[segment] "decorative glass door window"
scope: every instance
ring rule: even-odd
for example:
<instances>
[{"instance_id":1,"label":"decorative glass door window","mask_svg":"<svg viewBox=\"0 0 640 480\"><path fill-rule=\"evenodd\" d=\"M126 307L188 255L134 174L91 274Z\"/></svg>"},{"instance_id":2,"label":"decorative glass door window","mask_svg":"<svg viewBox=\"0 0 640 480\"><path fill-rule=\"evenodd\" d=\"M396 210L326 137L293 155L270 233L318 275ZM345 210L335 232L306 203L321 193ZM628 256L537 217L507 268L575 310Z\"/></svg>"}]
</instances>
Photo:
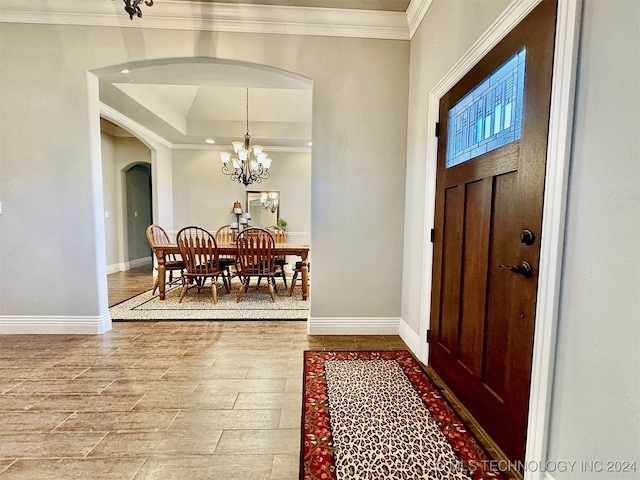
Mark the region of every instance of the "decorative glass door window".
<instances>
[{"instance_id":1,"label":"decorative glass door window","mask_svg":"<svg viewBox=\"0 0 640 480\"><path fill-rule=\"evenodd\" d=\"M508 60L461 99L450 109L448 114L446 167L450 168L520 139L522 135L522 124L526 49L524 47Z\"/></svg>"}]
</instances>

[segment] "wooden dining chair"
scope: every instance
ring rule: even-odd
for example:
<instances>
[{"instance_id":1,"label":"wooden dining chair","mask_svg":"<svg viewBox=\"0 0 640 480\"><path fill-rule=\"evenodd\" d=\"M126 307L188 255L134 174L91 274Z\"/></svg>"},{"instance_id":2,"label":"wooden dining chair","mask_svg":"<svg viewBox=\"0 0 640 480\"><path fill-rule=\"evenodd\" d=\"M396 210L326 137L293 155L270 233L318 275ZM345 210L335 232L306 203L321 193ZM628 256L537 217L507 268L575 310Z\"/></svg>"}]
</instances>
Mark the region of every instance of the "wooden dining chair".
<instances>
[{"instance_id":1,"label":"wooden dining chair","mask_svg":"<svg viewBox=\"0 0 640 480\"><path fill-rule=\"evenodd\" d=\"M157 262L157 258L154 247L165 245L169 245L171 243L168 235L162 227L156 224L150 224L146 230L146 235L148 242L152 249ZM169 284L174 284L173 272L177 271L181 272L184 268L184 261L176 255L170 254L165 257L165 266L166 270L169 274ZM159 285L159 279L157 275L154 280L152 295L154 294ZM176 282L180 280L180 275L176 280Z\"/></svg>"},{"instance_id":2,"label":"wooden dining chair","mask_svg":"<svg viewBox=\"0 0 640 480\"><path fill-rule=\"evenodd\" d=\"M289 293L289 296L292 296L296 285L296 281L297 281L299 277L300 283L302 285L302 261L296 261L294 268L294 273L291 281L291 285ZM307 262L307 272L311 271L310 270L310 264L311 263Z\"/></svg>"},{"instance_id":3,"label":"wooden dining chair","mask_svg":"<svg viewBox=\"0 0 640 480\"><path fill-rule=\"evenodd\" d=\"M277 272L276 276L281 276L283 280L285 290L288 289L285 269L285 265L287 265L286 255L276 255L276 266ZM287 238L285 230L275 224L274 226L265 227L273 236L276 244L283 244L287 242Z\"/></svg>"},{"instance_id":4,"label":"wooden dining chair","mask_svg":"<svg viewBox=\"0 0 640 480\"><path fill-rule=\"evenodd\" d=\"M255 276L259 280L263 278L267 280L270 294L272 302L275 302L275 277L276 271L275 258L275 240L272 234L265 229L257 228L248 228L243 230L239 233L236 241L237 251L237 261L238 275L242 281L237 296L237 302L239 302L245 290L249 288L251 278Z\"/></svg>"},{"instance_id":5,"label":"wooden dining chair","mask_svg":"<svg viewBox=\"0 0 640 480\"><path fill-rule=\"evenodd\" d=\"M195 283L199 293L208 277L211 282L211 290L214 302L217 303L217 288L216 284L217 278L221 276L227 292L231 292L230 285L224 275L220 265L217 244L214 236L202 227L190 226L180 230L177 235L177 241L185 266L182 276L182 288L179 303L183 300L190 285Z\"/></svg>"},{"instance_id":6,"label":"wooden dining chair","mask_svg":"<svg viewBox=\"0 0 640 480\"><path fill-rule=\"evenodd\" d=\"M222 226L217 230L215 235L217 244L235 244L237 230L233 230L228 223L227 225ZM219 258L220 266L224 272L228 280L230 286L233 275L230 268L236 265L236 255L221 255Z\"/></svg>"}]
</instances>

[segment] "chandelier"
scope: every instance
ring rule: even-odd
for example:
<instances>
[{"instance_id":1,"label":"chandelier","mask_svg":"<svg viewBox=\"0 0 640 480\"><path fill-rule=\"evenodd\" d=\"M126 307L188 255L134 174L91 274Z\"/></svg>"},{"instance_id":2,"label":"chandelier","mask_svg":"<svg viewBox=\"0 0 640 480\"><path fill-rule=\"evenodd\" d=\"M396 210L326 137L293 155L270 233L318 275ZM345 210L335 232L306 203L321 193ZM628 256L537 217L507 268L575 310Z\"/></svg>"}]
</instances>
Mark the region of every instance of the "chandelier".
<instances>
[{"instance_id":1,"label":"chandelier","mask_svg":"<svg viewBox=\"0 0 640 480\"><path fill-rule=\"evenodd\" d=\"M254 182L259 183L270 177L269 168L271 164L271 160L263 151L263 147L259 145L254 145L252 149L250 144L249 125L249 90L247 87L246 92L246 133L244 136L244 142L232 142L234 149L234 156L228 152L221 152L220 155L223 166L222 173L229 176L232 181L237 181L246 186ZM234 169L229 168L230 161Z\"/></svg>"},{"instance_id":2,"label":"chandelier","mask_svg":"<svg viewBox=\"0 0 640 480\"><path fill-rule=\"evenodd\" d=\"M125 11L129 14L131 21L134 16L142 17L142 12L139 5L143 0L124 0L125 6ZM144 4L150 7L153 6L153 0L144 0Z\"/></svg>"},{"instance_id":3,"label":"chandelier","mask_svg":"<svg viewBox=\"0 0 640 480\"><path fill-rule=\"evenodd\" d=\"M272 213L275 213L278 208L279 204L279 196L278 192L262 192L261 197L261 207L266 210L268 210Z\"/></svg>"}]
</instances>

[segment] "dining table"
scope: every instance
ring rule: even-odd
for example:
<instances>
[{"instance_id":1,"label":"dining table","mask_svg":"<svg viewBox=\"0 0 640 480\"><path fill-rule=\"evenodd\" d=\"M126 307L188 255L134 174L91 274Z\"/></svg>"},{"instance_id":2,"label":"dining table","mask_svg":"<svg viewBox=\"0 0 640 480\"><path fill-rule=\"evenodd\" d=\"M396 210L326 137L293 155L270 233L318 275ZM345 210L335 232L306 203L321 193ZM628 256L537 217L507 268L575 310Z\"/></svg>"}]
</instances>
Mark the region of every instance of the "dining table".
<instances>
[{"instance_id":1,"label":"dining table","mask_svg":"<svg viewBox=\"0 0 640 480\"><path fill-rule=\"evenodd\" d=\"M283 243L275 243L274 255L288 255L297 256L301 258L302 299L306 301L308 294L308 263L307 261L310 248L309 244ZM167 255L180 255L180 250L177 244L166 244L153 247L154 252L158 263L157 267L158 273L159 300L164 300L166 287L166 270L165 263ZM218 255L223 256L236 255L238 246L234 243L221 243L217 245Z\"/></svg>"}]
</instances>

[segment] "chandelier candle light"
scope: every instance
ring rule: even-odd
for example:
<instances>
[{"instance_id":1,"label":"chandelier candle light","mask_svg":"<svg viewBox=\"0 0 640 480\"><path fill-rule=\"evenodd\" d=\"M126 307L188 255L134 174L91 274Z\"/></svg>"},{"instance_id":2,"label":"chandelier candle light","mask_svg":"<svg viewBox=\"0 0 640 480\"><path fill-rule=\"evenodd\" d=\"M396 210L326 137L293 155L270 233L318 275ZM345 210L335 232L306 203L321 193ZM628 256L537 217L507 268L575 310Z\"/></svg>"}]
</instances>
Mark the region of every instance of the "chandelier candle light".
<instances>
[{"instance_id":1,"label":"chandelier candle light","mask_svg":"<svg viewBox=\"0 0 640 480\"><path fill-rule=\"evenodd\" d=\"M261 206L263 209L271 211L272 214L278 209L279 203L279 196L278 192L263 192L261 195Z\"/></svg>"},{"instance_id":2,"label":"chandelier candle light","mask_svg":"<svg viewBox=\"0 0 640 480\"><path fill-rule=\"evenodd\" d=\"M247 87L246 92L246 133L244 136L244 142L232 142L234 149L234 156L228 152L221 152L220 157L223 165L222 170L224 174L230 176L231 181L237 181L245 185L245 187L254 182L261 183L263 179L266 179L270 177L269 168L271 164L271 160L263 151L263 147L259 145L254 145L252 149L250 144L249 125L249 90ZM230 161L233 166L233 170L229 168Z\"/></svg>"}]
</instances>

